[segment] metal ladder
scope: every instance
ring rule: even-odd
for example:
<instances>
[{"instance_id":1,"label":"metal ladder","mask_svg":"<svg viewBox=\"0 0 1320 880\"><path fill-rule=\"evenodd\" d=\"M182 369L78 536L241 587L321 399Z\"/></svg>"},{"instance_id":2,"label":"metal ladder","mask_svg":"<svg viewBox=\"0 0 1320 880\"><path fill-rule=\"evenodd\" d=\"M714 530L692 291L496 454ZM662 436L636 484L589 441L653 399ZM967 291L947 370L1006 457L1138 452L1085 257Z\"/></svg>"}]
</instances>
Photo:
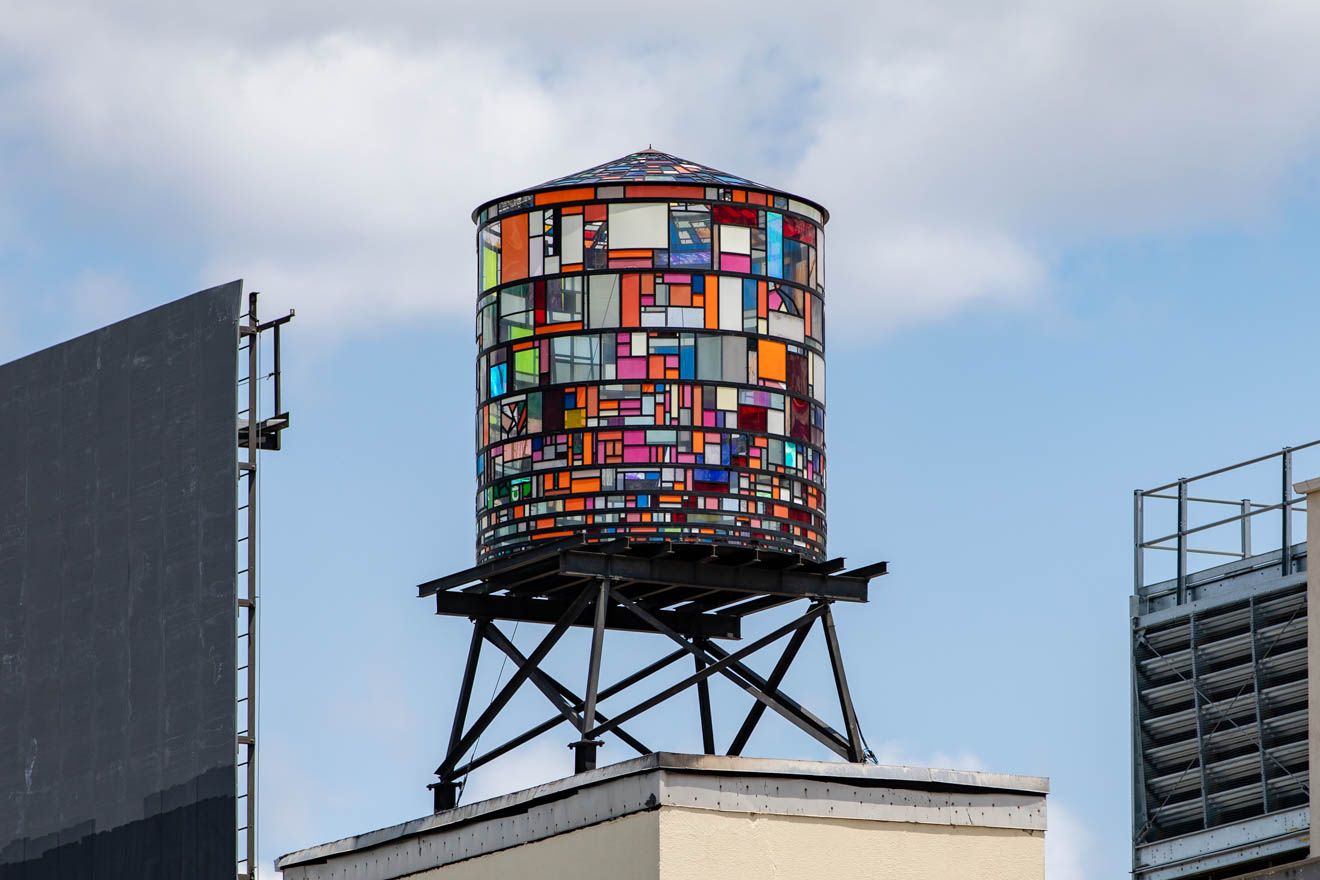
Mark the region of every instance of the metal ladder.
<instances>
[{"instance_id":1,"label":"metal ladder","mask_svg":"<svg viewBox=\"0 0 1320 880\"><path fill-rule=\"evenodd\" d=\"M248 310L239 325L237 440L240 453L237 470L236 615L237 620L236 663L236 729L236 880L256 880L258 873L258 675L259 648L258 637L258 452L281 449L281 433L290 421L282 406L280 328L295 316L293 312L264 324L257 319L258 292L251 292L248 299ZM272 372L261 375L261 339L269 330L273 355ZM263 420L260 416L263 403L260 382L273 379L272 403L273 415Z\"/></svg>"}]
</instances>

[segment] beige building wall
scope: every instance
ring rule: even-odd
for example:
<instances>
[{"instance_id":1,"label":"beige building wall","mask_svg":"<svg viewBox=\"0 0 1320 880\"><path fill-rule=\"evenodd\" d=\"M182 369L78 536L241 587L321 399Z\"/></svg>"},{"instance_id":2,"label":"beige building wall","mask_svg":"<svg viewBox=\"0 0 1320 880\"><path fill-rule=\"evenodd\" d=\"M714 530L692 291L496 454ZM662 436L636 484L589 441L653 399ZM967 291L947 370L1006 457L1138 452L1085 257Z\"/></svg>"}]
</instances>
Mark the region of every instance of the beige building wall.
<instances>
[{"instance_id":1,"label":"beige building wall","mask_svg":"<svg viewBox=\"0 0 1320 880\"><path fill-rule=\"evenodd\" d=\"M286 855L276 863L288 880L763 880L1044 880L1047 779L925 768L656 753L546 784Z\"/></svg>"},{"instance_id":2,"label":"beige building wall","mask_svg":"<svg viewBox=\"0 0 1320 880\"><path fill-rule=\"evenodd\" d=\"M935 826L893 822L732 813L669 807L626 817L411 876L417 880L505 880L534 877L540 880L731 880L770 878L777 880L873 880L1044 880L1044 832L959 826Z\"/></svg>"},{"instance_id":3,"label":"beige building wall","mask_svg":"<svg viewBox=\"0 0 1320 880\"><path fill-rule=\"evenodd\" d=\"M660 811L634 814L568 833L409 876L408 880L558 880L658 880L660 853Z\"/></svg>"},{"instance_id":4,"label":"beige building wall","mask_svg":"<svg viewBox=\"0 0 1320 880\"><path fill-rule=\"evenodd\" d=\"M795 816L743 814L672 808L660 812L660 880L708 880L712 878L774 878L778 880L873 880L1044 880L1044 832L962 826L940 826L847 819L825 819Z\"/></svg>"}]
</instances>

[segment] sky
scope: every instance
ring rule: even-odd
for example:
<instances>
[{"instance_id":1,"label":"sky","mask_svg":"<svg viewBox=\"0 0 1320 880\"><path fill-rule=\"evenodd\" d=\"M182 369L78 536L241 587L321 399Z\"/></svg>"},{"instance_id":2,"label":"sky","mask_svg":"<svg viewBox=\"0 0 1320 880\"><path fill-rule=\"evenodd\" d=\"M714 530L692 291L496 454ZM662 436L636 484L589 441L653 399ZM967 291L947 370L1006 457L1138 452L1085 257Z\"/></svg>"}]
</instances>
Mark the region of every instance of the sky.
<instances>
[{"instance_id":1,"label":"sky","mask_svg":"<svg viewBox=\"0 0 1320 880\"><path fill-rule=\"evenodd\" d=\"M1050 776L1050 880L1120 878L1130 869L1128 611L1132 491L1320 436L1307 394L1320 206L1320 5L1305 1L1054 0L1050 2L670 3L627 11L574 2L455 6L405 0L203 4L0 0L0 359L18 356L200 288L243 277L270 313L297 308L286 346L292 430L263 470L262 833L264 873L277 854L426 814L468 636L465 621L435 617L414 586L472 562L473 209L480 201L654 145L659 149L814 198L828 207L830 549L853 564L890 560L868 603L837 613L863 729L880 760ZM570 772L564 729L471 777L467 801ZM700 749L694 720L674 711L638 727L670 750ZM788 725L766 726L749 751L780 756L824 757ZM810 641L793 687L806 695L828 691L822 646ZM607 659L621 664L665 649L637 638L607 643ZM722 730L736 728L746 697L716 687ZM551 657L551 670L580 677L581 639ZM511 726L546 712L532 691L515 700ZM483 669L477 693L490 693L500 669ZM537 636L530 625L514 636L525 651Z\"/></svg>"}]
</instances>

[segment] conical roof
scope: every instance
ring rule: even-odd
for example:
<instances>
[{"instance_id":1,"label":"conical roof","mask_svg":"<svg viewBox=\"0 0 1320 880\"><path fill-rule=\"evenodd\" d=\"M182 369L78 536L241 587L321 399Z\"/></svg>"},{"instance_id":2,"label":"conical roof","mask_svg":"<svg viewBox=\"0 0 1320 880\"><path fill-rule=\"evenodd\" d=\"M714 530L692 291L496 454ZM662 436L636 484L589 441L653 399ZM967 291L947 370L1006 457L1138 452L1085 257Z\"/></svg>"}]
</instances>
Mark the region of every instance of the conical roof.
<instances>
[{"instance_id":1,"label":"conical roof","mask_svg":"<svg viewBox=\"0 0 1320 880\"><path fill-rule=\"evenodd\" d=\"M539 191L614 184L665 184L731 187L759 190L789 196L812 205L827 219L829 215L819 203L796 196L776 187L772 187L686 159L648 148L590 168L483 202L471 214L476 222L484 210L495 205L500 205L499 212L512 207L511 201L526 198Z\"/></svg>"},{"instance_id":2,"label":"conical roof","mask_svg":"<svg viewBox=\"0 0 1320 880\"><path fill-rule=\"evenodd\" d=\"M573 174L554 179L530 189L540 189L593 184L653 182L664 183L691 183L711 185L723 185L767 189L763 185L701 164L653 149L648 148Z\"/></svg>"}]
</instances>

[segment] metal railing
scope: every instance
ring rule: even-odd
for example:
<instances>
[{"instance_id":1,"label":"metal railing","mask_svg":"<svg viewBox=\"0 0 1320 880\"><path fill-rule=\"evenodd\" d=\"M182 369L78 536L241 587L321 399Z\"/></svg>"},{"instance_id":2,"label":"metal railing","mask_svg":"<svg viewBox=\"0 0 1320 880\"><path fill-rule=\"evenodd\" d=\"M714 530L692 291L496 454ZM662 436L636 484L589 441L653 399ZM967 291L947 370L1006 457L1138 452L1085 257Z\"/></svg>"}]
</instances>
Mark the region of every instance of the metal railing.
<instances>
[{"instance_id":1,"label":"metal railing","mask_svg":"<svg viewBox=\"0 0 1320 880\"><path fill-rule=\"evenodd\" d=\"M1134 590L1138 595L1146 586L1146 551L1176 552L1176 573L1172 579L1174 586L1166 594L1176 594L1176 604L1186 603L1189 571L1189 556L1196 555L1246 559L1261 551L1253 549L1253 519L1276 511L1280 513L1278 529L1281 575L1285 576L1293 572L1291 548L1294 542L1292 512L1306 510L1305 498L1293 493L1293 466L1295 453L1320 445L1320 439L1193 476L1181 478L1150 490L1134 490ZM1275 461L1278 469L1278 502L1264 503L1245 498L1232 499L1209 497L1203 494L1192 494L1191 487L1197 483ZM1176 529L1171 532L1149 540L1145 535L1148 500L1176 502ZM1191 545L1192 537L1236 525L1236 550ZM1191 525L1193 514L1208 511L1206 506L1234 508L1234 514Z\"/></svg>"}]
</instances>

